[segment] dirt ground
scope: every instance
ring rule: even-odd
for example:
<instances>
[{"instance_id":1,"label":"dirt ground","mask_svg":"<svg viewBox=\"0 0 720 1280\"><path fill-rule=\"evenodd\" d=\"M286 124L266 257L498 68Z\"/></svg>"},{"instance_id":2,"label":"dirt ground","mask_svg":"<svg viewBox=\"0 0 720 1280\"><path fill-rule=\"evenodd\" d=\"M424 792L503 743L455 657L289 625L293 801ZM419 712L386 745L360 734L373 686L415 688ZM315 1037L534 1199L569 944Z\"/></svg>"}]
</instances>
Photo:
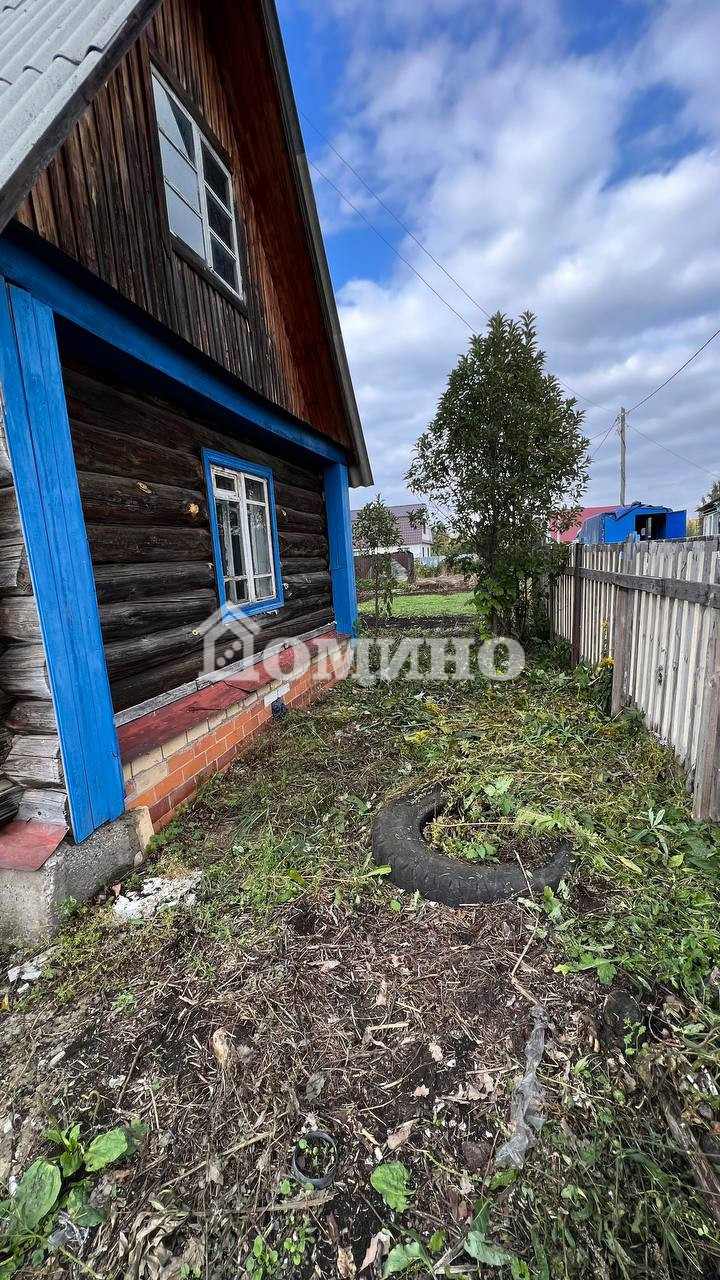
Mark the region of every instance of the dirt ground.
<instances>
[{"instance_id":1,"label":"dirt ground","mask_svg":"<svg viewBox=\"0 0 720 1280\"><path fill-rule=\"evenodd\" d=\"M299 712L206 792L158 844L148 872L172 878L201 870L196 896L144 922L118 921L112 909L118 893L138 889L145 871L72 915L29 992L6 981L1 1031L0 1176L7 1183L49 1148L44 1131L79 1124L88 1136L140 1120L148 1129L138 1151L94 1178L91 1192L107 1218L65 1250L22 1264L14 1275L181 1280L187 1277L381 1277L398 1245L410 1250L405 1274L538 1277L718 1275L720 1232L677 1144L661 1150L666 1128L658 1098L649 1099L634 1069L638 1023L663 1055L671 1042L679 1070L706 1071L696 1090L718 1129L711 1084L718 1063L706 1063L717 1021L703 1022L697 999L661 977L636 981L619 965L607 981L596 958L567 965L571 937L613 930L608 884L593 853L575 872L563 919L559 900L454 909L424 902L387 884L369 859L369 825L386 795L434 777L480 776L487 767L516 775L517 725L539 721L527 700L532 689L441 688L359 689L349 682L307 712ZM568 694L570 710L553 709L556 743L524 744L527 777L556 769L576 807L598 769L597 743L604 734L619 762L616 782L605 776L604 793L650 759L657 787L675 799L681 792L660 749L640 739L613 738L583 692ZM535 1005L545 1008L548 1025L540 1075L544 1128L522 1171L496 1167L496 1150L509 1133L512 1091L521 1076ZM302 1187L290 1172L296 1142L315 1128L332 1134L338 1150L337 1177L326 1190ZM391 1208L370 1179L375 1169L392 1161L405 1167L408 1207ZM702 1024L705 1049L688 1068L687 1043L677 1028ZM692 1126L700 1103L694 1094L682 1104Z\"/></svg>"}]
</instances>

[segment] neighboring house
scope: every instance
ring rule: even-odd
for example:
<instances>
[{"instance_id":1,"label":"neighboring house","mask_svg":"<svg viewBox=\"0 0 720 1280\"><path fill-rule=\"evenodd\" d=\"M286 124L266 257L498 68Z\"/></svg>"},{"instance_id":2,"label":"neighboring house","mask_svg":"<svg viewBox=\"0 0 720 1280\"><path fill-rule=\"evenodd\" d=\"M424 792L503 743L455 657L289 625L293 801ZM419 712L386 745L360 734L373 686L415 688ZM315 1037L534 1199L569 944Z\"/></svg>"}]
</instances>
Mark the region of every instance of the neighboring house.
<instances>
[{"instance_id":1,"label":"neighboring house","mask_svg":"<svg viewBox=\"0 0 720 1280\"><path fill-rule=\"evenodd\" d=\"M380 549L387 552L405 550L422 559L427 558L432 555L432 536L427 508L423 503L392 505L388 510L394 515L398 525L400 537L396 546ZM359 514L357 509L350 513L353 525ZM419 517L414 523L410 517L419 512Z\"/></svg>"},{"instance_id":2,"label":"neighboring house","mask_svg":"<svg viewBox=\"0 0 720 1280\"><path fill-rule=\"evenodd\" d=\"M568 529L559 532L556 525L552 521L549 526L549 532L552 540L562 543L569 543L575 541L585 520L600 514L616 510L616 504L609 504L600 506L590 506L582 508L577 518Z\"/></svg>"},{"instance_id":3,"label":"neighboring house","mask_svg":"<svg viewBox=\"0 0 720 1280\"><path fill-rule=\"evenodd\" d=\"M663 506L653 506L637 502L628 506L618 507L611 511L591 517L582 524L577 541L587 544L601 544L622 542L629 538L633 540L644 541L664 540L684 538L686 531L686 510L675 511Z\"/></svg>"},{"instance_id":4,"label":"neighboring house","mask_svg":"<svg viewBox=\"0 0 720 1280\"><path fill-rule=\"evenodd\" d=\"M291 703L311 697L310 674L293 673L290 639L333 650L339 671L356 616L348 487L373 483L349 374L273 0L90 0L82 6L46 0L0 0L0 372L4 426L0 439L0 771L20 800L17 819L0 830L0 929L11 931L23 900L37 902L37 929L48 923L47 894L88 896L216 770L224 767L267 719L278 695ZM249 645L283 647L282 672L249 664Z\"/></svg>"},{"instance_id":5,"label":"neighboring house","mask_svg":"<svg viewBox=\"0 0 720 1280\"><path fill-rule=\"evenodd\" d=\"M702 532L703 536L716 536L720 535L720 500L716 500L705 503L698 508L698 515L702 521Z\"/></svg>"}]
</instances>

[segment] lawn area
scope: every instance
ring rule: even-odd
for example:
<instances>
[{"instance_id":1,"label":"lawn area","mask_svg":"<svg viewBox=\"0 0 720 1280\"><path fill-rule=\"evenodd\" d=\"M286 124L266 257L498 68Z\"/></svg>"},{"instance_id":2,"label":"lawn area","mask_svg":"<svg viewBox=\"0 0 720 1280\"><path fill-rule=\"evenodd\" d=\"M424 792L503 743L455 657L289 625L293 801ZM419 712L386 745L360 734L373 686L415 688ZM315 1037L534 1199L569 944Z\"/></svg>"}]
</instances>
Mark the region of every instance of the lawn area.
<instances>
[{"instance_id":1,"label":"lawn area","mask_svg":"<svg viewBox=\"0 0 720 1280\"><path fill-rule=\"evenodd\" d=\"M402 618L425 617L444 615L470 615L474 613L472 592L460 592L448 594L428 594L408 595L398 594L393 597L393 616ZM358 606L361 613L372 613L374 608L373 601L364 601Z\"/></svg>"},{"instance_id":2,"label":"lawn area","mask_svg":"<svg viewBox=\"0 0 720 1280\"><path fill-rule=\"evenodd\" d=\"M720 1201L712 1196L720 1152L720 1029L720 830L692 822L685 788L671 757L631 711L612 721L602 711L608 673L570 675L550 653L540 653L516 682L345 683L306 711L294 711L198 798L156 843L149 865L123 883L126 892L150 877L201 873L193 898L147 921L118 922L113 891L68 919L40 978L24 996L7 983L0 1032L4 1085L0 1117L2 1178L19 1178L38 1156L52 1157L62 1133L65 1150L113 1128L143 1125L110 1166L83 1177L106 1216L93 1230L66 1234L62 1253L43 1257L54 1210L14 1245L16 1259L40 1251L20 1276L252 1280L438 1275L506 1280L676 1280L719 1275ZM570 838L577 861L560 889L491 905L449 908L395 888L369 858L371 823L389 795L422 792L438 781L449 801L432 839L458 857L470 845L492 858L517 837ZM522 1076L537 1005L548 1023L538 1072L542 1126L519 1168L496 1166L497 1151L512 1129L512 1091ZM338 1174L328 1188L307 1189L292 1175L294 1144L314 1128L330 1133L338 1147ZM10 1244L0 1239L0 1278L11 1275Z\"/></svg>"}]
</instances>

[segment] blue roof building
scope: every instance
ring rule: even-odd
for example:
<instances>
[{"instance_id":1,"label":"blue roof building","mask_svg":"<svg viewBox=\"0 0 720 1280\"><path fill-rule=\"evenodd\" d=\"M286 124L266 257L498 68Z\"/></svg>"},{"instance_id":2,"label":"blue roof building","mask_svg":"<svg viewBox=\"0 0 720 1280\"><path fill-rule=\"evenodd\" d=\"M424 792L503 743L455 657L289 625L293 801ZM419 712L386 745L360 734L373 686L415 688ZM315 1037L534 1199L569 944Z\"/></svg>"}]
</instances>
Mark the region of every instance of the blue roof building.
<instances>
[{"instance_id":1,"label":"blue roof building","mask_svg":"<svg viewBox=\"0 0 720 1280\"><path fill-rule=\"evenodd\" d=\"M623 542L627 539L649 541L684 538L686 534L686 510L675 511L666 507L635 502L629 506L619 507L614 510L598 514L586 520L579 531L577 541L587 544L602 544Z\"/></svg>"}]
</instances>

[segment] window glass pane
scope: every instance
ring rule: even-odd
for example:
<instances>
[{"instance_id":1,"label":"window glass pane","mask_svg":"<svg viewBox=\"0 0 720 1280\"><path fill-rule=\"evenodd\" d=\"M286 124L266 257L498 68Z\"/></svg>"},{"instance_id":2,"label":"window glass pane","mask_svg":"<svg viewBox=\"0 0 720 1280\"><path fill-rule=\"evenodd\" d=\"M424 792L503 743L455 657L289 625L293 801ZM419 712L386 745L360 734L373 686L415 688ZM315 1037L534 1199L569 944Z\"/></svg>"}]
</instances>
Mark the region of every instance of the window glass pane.
<instances>
[{"instance_id":1,"label":"window glass pane","mask_svg":"<svg viewBox=\"0 0 720 1280\"><path fill-rule=\"evenodd\" d=\"M160 140L163 170L165 176L186 200L191 207L198 212L200 211L200 200L197 174L191 164L181 156L162 134Z\"/></svg>"},{"instance_id":2,"label":"window glass pane","mask_svg":"<svg viewBox=\"0 0 720 1280\"><path fill-rule=\"evenodd\" d=\"M245 476L245 490L248 501L258 501L264 503L266 499L264 482Z\"/></svg>"},{"instance_id":3,"label":"window glass pane","mask_svg":"<svg viewBox=\"0 0 720 1280\"><path fill-rule=\"evenodd\" d=\"M180 107L170 96L158 79L153 74L153 88L158 122L161 129L182 153L190 160L195 162L195 152L192 125L189 119Z\"/></svg>"},{"instance_id":4,"label":"window glass pane","mask_svg":"<svg viewBox=\"0 0 720 1280\"><path fill-rule=\"evenodd\" d=\"M257 599L271 599L274 594L271 576L255 577L255 591Z\"/></svg>"},{"instance_id":5,"label":"window glass pane","mask_svg":"<svg viewBox=\"0 0 720 1280\"><path fill-rule=\"evenodd\" d=\"M232 252L233 248L232 222L230 217L221 207L212 195L208 191L207 196L208 222L211 228L218 235Z\"/></svg>"},{"instance_id":6,"label":"window glass pane","mask_svg":"<svg viewBox=\"0 0 720 1280\"><path fill-rule=\"evenodd\" d=\"M234 501L229 501L223 498L216 498L216 506L220 546L221 550L223 575L228 577L244 576L245 569L239 505Z\"/></svg>"},{"instance_id":7,"label":"window glass pane","mask_svg":"<svg viewBox=\"0 0 720 1280\"><path fill-rule=\"evenodd\" d=\"M267 514L265 506L250 504L248 508L248 522L250 535L253 572L257 575L271 574L272 564Z\"/></svg>"},{"instance_id":8,"label":"window glass pane","mask_svg":"<svg viewBox=\"0 0 720 1280\"><path fill-rule=\"evenodd\" d=\"M231 476L224 474L213 472L214 482L216 489L235 493L236 489L235 479Z\"/></svg>"},{"instance_id":9,"label":"window glass pane","mask_svg":"<svg viewBox=\"0 0 720 1280\"><path fill-rule=\"evenodd\" d=\"M211 236L212 265L217 274L232 288L237 292L237 273L235 260L219 241Z\"/></svg>"},{"instance_id":10,"label":"window glass pane","mask_svg":"<svg viewBox=\"0 0 720 1280\"><path fill-rule=\"evenodd\" d=\"M204 235L201 220L175 192L166 183L165 187L170 228L175 235L204 258L205 254Z\"/></svg>"},{"instance_id":11,"label":"window glass pane","mask_svg":"<svg viewBox=\"0 0 720 1280\"><path fill-rule=\"evenodd\" d=\"M244 603L248 601L248 593L247 580L243 578L239 579L232 578L230 579L225 579L226 598L232 603Z\"/></svg>"},{"instance_id":12,"label":"window glass pane","mask_svg":"<svg viewBox=\"0 0 720 1280\"><path fill-rule=\"evenodd\" d=\"M226 174L210 151L203 142L202 147L203 170L206 183L228 209L231 208L228 179Z\"/></svg>"}]
</instances>

